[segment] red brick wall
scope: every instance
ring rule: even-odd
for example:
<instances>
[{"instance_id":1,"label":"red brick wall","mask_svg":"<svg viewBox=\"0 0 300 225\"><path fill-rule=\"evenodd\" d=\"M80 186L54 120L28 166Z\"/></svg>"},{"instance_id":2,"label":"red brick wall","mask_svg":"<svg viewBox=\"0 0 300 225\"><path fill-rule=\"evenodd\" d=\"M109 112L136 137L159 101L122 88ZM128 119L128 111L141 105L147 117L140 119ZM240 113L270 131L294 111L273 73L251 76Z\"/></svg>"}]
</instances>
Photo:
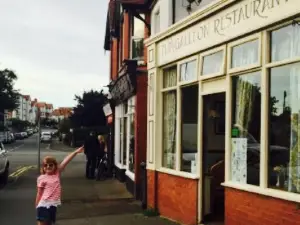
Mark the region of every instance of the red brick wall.
<instances>
[{"instance_id":1,"label":"red brick wall","mask_svg":"<svg viewBox=\"0 0 300 225\"><path fill-rule=\"evenodd\" d=\"M193 225L197 223L197 212L198 208L197 204L198 194L198 181L186 178L171 175L163 173L157 172L157 180L155 180L155 172L148 170L148 191L147 202L149 207L154 208L155 206L155 201L157 201L156 205L158 210L162 216L166 217L179 222L189 225Z\"/></svg>"},{"instance_id":2,"label":"red brick wall","mask_svg":"<svg viewBox=\"0 0 300 225\"><path fill-rule=\"evenodd\" d=\"M147 82L147 75L146 73L144 74L138 74L137 77L137 85L135 113L135 167L136 187L138 190L141 182L140 177L141 167L140 169L140 164L142 161L146 162L147 137Z\"/></svg>"},{"instance_id":3,"label":"red brick wall","mask_svg":"<svg viewBox=\"0 0 300 225\"><path fill-rule=\"evenodd\" d=\"M295 203L282 200L270 197L259 195L254 193L246 192L230 188L226 188L225 194L225 224L228 225L300 225L300 210L297 209L297 204Z\"/></svg>"},{"instance_id":4,"label":"red brick wall","mask_svg":"<svg viewBox=\"0 0 300 225\"><path fill-rule=\"evenodd\" d=\"M123 43L124 59L129 59L129 51L130 47L129 43L130 37L130 17L128 12L124 13L123 30L123 40L124 38Z\"/></svg>"},{"instance_id":5,"label":"red brick wall","mask_svg":"<svg viewBox=\"0 0 300 225\"><path fill-rule=\"evenodd\" d=\"M118 43L117 39L113 39L112 41L111 56L111 79L113 80L117 79L118 69Z\"/></svg>"}]
</instances>

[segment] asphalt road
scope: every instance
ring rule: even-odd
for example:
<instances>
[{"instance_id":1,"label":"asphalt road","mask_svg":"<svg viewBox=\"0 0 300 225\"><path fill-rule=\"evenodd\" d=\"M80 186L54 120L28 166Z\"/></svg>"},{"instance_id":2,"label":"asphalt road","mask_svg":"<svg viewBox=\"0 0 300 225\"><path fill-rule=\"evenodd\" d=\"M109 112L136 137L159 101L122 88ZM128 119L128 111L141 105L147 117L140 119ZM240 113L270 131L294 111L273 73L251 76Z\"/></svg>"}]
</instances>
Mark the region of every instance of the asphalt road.
<instances>
[{"instance_id":1,"label":"asphalt road","mask_svg":"<svg viewBox=\"0 0 300 225\"><path fill-rule=\"evenodd\" d=\"M36 192L36 179L38 175L38 171L37 167L38 161L38 148L37 135L35 135L23 140L19 140L12 144L5 146L8 151L8 155L10 162L10 175L9 184L0 190L0 225L29 225L36 224L35 217L35 211L34 204ZM49 149L49 144L41 144L41 160L45 155L50 155L56 157L58 161L62 160L66 154L65 152L55 151Z\"/></svg>"}]
</instances>

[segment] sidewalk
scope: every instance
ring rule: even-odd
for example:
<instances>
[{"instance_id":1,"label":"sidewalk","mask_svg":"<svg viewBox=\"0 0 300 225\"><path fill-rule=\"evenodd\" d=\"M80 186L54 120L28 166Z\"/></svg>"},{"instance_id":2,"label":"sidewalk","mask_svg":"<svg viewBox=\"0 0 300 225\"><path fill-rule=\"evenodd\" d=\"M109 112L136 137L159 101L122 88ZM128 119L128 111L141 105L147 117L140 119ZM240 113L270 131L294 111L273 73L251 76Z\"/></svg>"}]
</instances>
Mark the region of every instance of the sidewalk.
<instances>
[{"instance_id":1,"label":"sidewalk","mask_svg":"<svg viewBox=\"0 0 300 225\"><path fill-rule=\"evenodd\" d=\"M121 225L146 225L150 224L163 225L175 225L176 223L157 217L147 217L143 216L140 202L134 200L130 193L128 193L124 185L115 179L102 181L86 180L84 177L84 161L82 157L82 160L75 161L70 164L62 176L63 197L62 202L62 207L58 208L57 225Z\"/></svg>"}]
</instances>

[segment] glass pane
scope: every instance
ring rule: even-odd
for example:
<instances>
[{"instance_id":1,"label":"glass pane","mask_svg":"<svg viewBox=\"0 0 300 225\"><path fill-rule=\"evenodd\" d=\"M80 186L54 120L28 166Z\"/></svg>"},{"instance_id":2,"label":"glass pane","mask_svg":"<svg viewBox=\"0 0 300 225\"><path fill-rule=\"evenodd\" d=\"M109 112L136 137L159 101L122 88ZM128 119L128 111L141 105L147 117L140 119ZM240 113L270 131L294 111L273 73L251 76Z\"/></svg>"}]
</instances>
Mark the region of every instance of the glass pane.
<instances>
[{"instance_id":1,"label":"glass pane","mask_svg":"<svg viewBox=\"0 0 300 225\"><path fill-rule=\"evenodd\" d=\"M176 163L176 91L169 91L171 92L164 93L163 96L163 167L166 167L171 169L175 169Z\"/></svg>"},{"instance_id":2,"label":"glass pane","mask_svg":"<svg viewBox=\"0 0 300 225\"><path fill-rule=\"evenodd\" d=\"M177 85L177 67L175 66L176 67L172 67L164 70L163 75L163 88L165 88L172 87Z\"/></svg>"},{"instance_id":3,"label":"glass pane","mask_svg":"<svg viewBox=\"0 0 300 225\"><path fill-rule=\"evenodd\" d=\"M203 61L202 75L213 74L221 72L222 68L223 60L223 51L223 50L210 55L204 56Z\"/></svg>"},{"instance_id":4,"label":"glass pane","mask_svg":"<svg viewBox=\"0 0 300 225\"><path fill-rule=\"evenodd\" d=\"M143 38L144 38L144 30L145 26L144 22L139 19L135 17L133 17L134 19L133 29L133 33L132 35L136 37ZM144 18L145 18L144 15L140 14L141 17Z\"/></svg>"},{"instance_id":5,"label":"glass pane","mask_svg":"<svg viewBox=\"0 0 300 225\"><path fill-rule=\"evenodd\" d=\"M139 60L143 60L144 56L144 41L143 43L144 39L142 38L134 38L136 37L132 38L132 59Z\"/></svg>"},{"instance_id":6,"label":"glass pane","mask_svg":"<svg viewBox=\"0 0 300 225\"><path fill-rule=\"evenodd\" d=\"M295 57L300 56L300 27L298 26L293 26L291 25L272 32L271 33L271 61L278 61L286 59L294 58Z\"/></svg>"},{"instance_id":7,"label":"glass pane","mask_svg":"<svg viewBox=\"0 0 300 225\"><path fill-rule=\"evenodd\" d=\"M196 64L196 60L195 60L188 62L181 65L180 68L180 81L189 81L196 80L197 78Z\"/></svg>"},{"instance_id":8,"label":"glass pane","mask_svg":"<svg viewBox=\"0 0 300 225\"><path fill-rule=\"evenodd\" d=\"M123 137L124 133L122 132L124 132L124 128L123 119L121 119L123 118L119 119L120 123L120 137L119 141L120 139L119 148L119 163L122 164L122 154L123 150L122 152L123 146Z\"/></svg>"},{"instance_id":9,"label":"glass pane","mask_svg":"<svg viewBox=\"0 0 300 225\"><path fill-rule=\"evenodd\" d=\"M123 140L123 165L126 165L127 163L126 158L127 160L127 153L126 155L127 151L127 117L124 117L123 119L124 121Z\"/></svg>"},{"instance_id":10,"label":"glass pane","mask_svg":"<svg viewBox=\"0 0 300 225\"><path fill-rule=\"evenodd\" d=\"M195 85L183 88L182 89L182 101L181 130L181 171L196 173L196 166L197 156L196 158L197 150L197 141L198 135L197 131L198 125L198 85Z\"/></svg>"},{"instance_id":11,"label":"glass pane","mask_svg":"<svg viewBox=\"0 0 300 225\"><path fill-rule=\"evenodd\" d=\"M130 130L129 150L129 170L132 172L136 171L134 170L135 154L135 141L134 132L135 116L134 114L130 114L129 116Z\"/></svg>"},{"instance_id":12,"label":"glass pane","mask_svg":"<svg viewBox=\"0 0 300 225\"><path fill-rule=\"evenodd\" d=\"M258 40L254 40L234 47L232 49L232 55L231 64L231 68L243 67L248 65L252 65L253 64L258 63L258 59L259 55L258 48L259 41Z\"/></svg>"},{"instance_id":13,"label":"glass pane","mask_svg":"<svg viewBox=\"0 0 300 225\"><path fill-rule=\"evenodd\" d=\"M300 193L300 103L300 63L297 63L270 69L270 87L269 106L270 118L269 129L270 133L269 140L269 147L268 152L269 156L268 163L268 185L272 188L290 192Z\"/></svg>"},{"instance_id":14,"label":"glass pane","mask_svg":"<svg viewBox=\"0 0 300 225\"><path fill-rule=\"evenodd\" d=\"M154 18L154 30L155 34L159 32L160 32L160 11L159 11L155 13Z\"/></svg>"},{"instance_id":15,"label":"glass pane","mask_svg":"<svg viewBox=\"0 0 300 225\"><path fill-rule=\"evenodd\" d=\"M261 77L260 72L255 72L244 75L233 77L232 88L232 127L231 134L232 132L231 145L231 170L232 180L236 182L255 185L259 185L260 157L260 143L261 97Z\"/></svg>"}]
</instances>

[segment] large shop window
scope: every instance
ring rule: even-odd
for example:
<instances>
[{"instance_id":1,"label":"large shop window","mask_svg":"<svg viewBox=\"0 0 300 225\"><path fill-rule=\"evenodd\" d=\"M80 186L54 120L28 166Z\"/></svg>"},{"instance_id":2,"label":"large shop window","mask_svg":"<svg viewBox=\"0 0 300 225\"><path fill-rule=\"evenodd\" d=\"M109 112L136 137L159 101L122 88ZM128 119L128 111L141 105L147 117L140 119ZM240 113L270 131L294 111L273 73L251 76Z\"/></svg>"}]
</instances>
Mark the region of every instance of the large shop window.
<instances>
[{"instance_id":1,"label":"large shop window","mask_svg":"<svg viewBox=\"0 0 300 225\"><path fill-rule=\"evenodd\" d=\"M255 185L259 185L260 157L260 135L261 101L261 92L260 85L261 76L260 72L255 72L232 77L232 125L231 136L232 134L231 143L231 176L233 181L236 182Z\"/></svg>"},{"instance_id":2,"label":"large shop window","mask_svg":"<svg viewBox=\"0 0 300 225\"><path fill-rule=\"evenodd\" d=\"M268 184L270 188L289 192L300 193L300 63L298 62L271 68L269 71L269 140L268 153ZM297 26L288 26L271 32L271 61L280 61L289 59L293 59L300 56L300 28Z\"/></svg>"},{"instance_id":3,"label":"large shop window","mask_svg":"<svg viewBox=\"0 0 300 225\"><path fill-rule=\"evenodd\" d=\"M163 108L163 155L162 166L166 168L192 173L197 173L196 169L197 143L198 138L197 134L198 120L198 84L187 84L187 82L192 82L197 80L197 60L195 59L180 64L179 74L177 76L177 66L166 69L163 72L163 88L162 92ZM178 113L178 107L180 110ZM180 134L180 139L178 140L179 136Z\"/></svg>"},{"instance_id":4,"label":"large shop window","mask_svg":"<svg viewBox=\"0 0 300 225\"><path fill-rule=\"evenodd\" d=\"M128 101L121 105L117 106L116 110L117 112L117 125L116 132L119 132L119 134L116 133L117 142L118 142L116 152L117 152L116 157L118 157L118 161L122 167L124 167L131 172L134 173L135 161L135 144L134 146L135 140L135 97L131 97Z\"/></svg>"}]
</instances>

